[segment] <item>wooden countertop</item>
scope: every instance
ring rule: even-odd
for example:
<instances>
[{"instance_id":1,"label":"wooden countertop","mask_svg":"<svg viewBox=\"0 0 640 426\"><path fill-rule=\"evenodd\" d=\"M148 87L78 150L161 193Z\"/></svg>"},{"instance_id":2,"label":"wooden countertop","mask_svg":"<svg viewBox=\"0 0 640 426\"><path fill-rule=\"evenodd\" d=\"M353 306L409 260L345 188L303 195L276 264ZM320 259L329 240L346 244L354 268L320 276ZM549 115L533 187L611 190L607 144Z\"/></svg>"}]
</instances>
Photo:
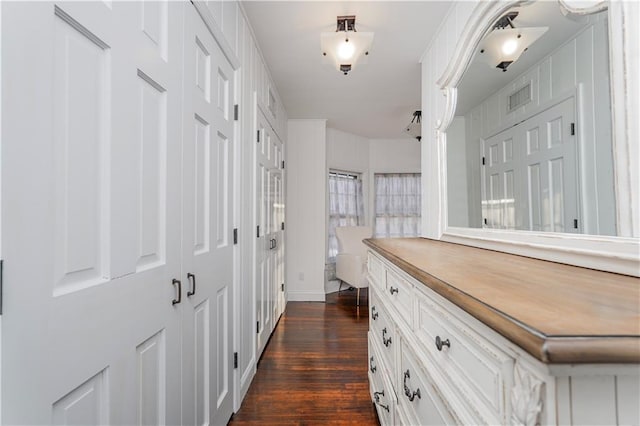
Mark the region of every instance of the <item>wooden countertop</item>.
<instances>
[{"instance_id":1,"label":"wooden countertop","mask_svg":"<svg viewBox=\"0 0 640 426\"><path fill-rule=\"evenodd\" d=\"M539 360L546 363L640 363L640 278L615 274L424 238L364 239L367 245L407 273L525 350Z\"/></svg>"}]
</instances>

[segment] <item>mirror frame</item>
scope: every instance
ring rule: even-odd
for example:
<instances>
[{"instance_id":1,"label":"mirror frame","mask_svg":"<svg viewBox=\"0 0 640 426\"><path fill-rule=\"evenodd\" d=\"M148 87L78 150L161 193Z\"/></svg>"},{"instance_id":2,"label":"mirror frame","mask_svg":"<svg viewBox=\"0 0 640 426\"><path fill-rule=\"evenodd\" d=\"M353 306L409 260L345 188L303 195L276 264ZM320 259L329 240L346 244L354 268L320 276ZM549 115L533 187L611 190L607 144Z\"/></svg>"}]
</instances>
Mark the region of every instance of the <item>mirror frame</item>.
<instances>
[{"instance_id":1,"label":"mirror frame","mask_svg":"<svg viewBox=\"0 0 640 426\"><path fill-rule=\"evenodd\" d=\"M423 159L428 161L422 167L431 167L433 171L429 175L435 182L422 181L429 185L424 194L428 200L423 205L423 236L436 239L590 268L636 276L640 276L640 252L638 170L638 142L640 135L637 117L640 117L640 109L637 97L639 69L638 56L627 53L638 48L637 41L640 37L636 16L640 9L635 2L579 0L557 0L564 13L585 15L608 10L609 44L612 114L612 131L616 197L616 213L618 237L561 233L448 227L446 131L454 117L457 103L457 87L467 69L480 42L496 20L511 8L528 3L522 0L479 2L474 8L464 26L444 73L436 83L445 98L443 115L430 124L434 125L436 147L423 149ZM429 121L423 121L423 135L431 133L428 129ZM430 95L423 91L423 105ZM423 143L434 143L430 138L423 138ZM440 208L429 208L435 200Z\"/></svg>"}]
</instances>

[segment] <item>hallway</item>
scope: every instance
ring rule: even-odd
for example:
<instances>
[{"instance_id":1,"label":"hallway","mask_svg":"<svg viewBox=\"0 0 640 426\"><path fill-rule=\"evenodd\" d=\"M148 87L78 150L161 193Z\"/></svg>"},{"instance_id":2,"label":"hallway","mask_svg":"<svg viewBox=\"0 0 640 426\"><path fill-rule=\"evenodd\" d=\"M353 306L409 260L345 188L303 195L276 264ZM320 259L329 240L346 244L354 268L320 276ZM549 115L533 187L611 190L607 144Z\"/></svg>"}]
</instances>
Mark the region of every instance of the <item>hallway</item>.
<instances>
[{"instance_id":1,"label":"hallway","mask_svg":"<svg viewBox=\"0 0 640 426\"><path fill-rule=\"evenodd\" d=\"M369 397L367 370L367 341L368 319L367 292L362 292L360 312L358 317L355 300L356 291L327 294L326 303L306 302L288 302L287 308L273 334L258 365L257 373L238 413L233 416L230 425L256 424L291 425L328 424L345 424L374 425L378 424L374 408Z\"/></svg>"}]
</instances>

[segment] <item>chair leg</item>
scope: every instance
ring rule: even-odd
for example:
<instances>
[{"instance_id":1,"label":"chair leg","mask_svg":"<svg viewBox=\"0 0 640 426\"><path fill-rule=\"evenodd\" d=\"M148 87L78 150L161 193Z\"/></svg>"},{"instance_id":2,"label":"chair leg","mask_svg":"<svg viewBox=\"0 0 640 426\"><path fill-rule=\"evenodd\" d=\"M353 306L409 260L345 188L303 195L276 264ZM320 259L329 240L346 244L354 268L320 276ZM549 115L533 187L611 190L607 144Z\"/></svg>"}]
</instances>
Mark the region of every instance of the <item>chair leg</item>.
<instances>
[{"instance_id":1,"label":"chair leg","mask_svg":"<svg viewBox=\"0 0 640 426\"><path fill-rule=\"evenodd\" d=\"M357 291L357 306L359 307L360 292L360 288L358 288Z\"/></svg>"},{"instance_id":2,"label":"chair leg","mask_svg":"<svg viewBox=\"0 0 640 426\"><path fill-rule=\"evenodd\" d=\"M343 282L344 281L340 280L339 293L341 292L341 288L343 284Z\"/></svg>"}]
</instances>

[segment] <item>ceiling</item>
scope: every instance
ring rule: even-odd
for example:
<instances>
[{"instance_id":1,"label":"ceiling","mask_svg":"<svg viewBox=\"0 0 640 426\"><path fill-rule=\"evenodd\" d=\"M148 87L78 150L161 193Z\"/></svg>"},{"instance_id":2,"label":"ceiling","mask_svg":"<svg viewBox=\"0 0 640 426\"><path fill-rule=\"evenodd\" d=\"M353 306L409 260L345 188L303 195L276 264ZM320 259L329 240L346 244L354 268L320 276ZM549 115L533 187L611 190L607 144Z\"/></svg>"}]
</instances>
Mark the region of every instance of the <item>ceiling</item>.
<instances>
[{"instance_id":1,"label":"ceiling","mask_svg":"<svg viewBox=\"0 0 640 426\"><path fill-rule=\"evenodd\" d=\"M368 138L396 138L409 137L401 131L410 122L414 111L421 109L421 67L419 60L451 6L451 2L427 1L367 1L345 2L311 1L242 1L243 5L289 118L328 118L328 126ZM335 31L338 15L356 15L356 30L374 32L374 41L366 64L360 64L346 76L323 61L320 49L320 32Z\"/></svg>"}]
</instances>

